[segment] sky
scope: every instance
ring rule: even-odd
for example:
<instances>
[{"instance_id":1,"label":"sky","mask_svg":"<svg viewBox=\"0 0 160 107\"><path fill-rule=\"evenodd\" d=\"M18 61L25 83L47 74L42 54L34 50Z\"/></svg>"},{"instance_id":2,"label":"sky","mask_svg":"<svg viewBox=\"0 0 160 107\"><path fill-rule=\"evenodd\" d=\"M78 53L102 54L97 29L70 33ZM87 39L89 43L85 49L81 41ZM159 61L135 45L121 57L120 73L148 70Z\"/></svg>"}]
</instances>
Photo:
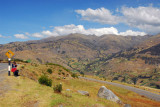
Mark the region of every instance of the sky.
<instances>
[{"instance_id":1,"label":"sky","mask_svg":"<svg viewBox=\"0 0 160 107\"><path fill-rule=\"evenodd\" d=\"M54 36L62 36L67 35L71 33L81 33L87 35L93 35L100 36L106 34L112 34L126 36L143 36L147 34L151 34L154 35L160 33L160 0L0 0L0 44L5 44L11 42L22 41L35 40L39 40L47 37Z\"/></svg>"}]
</instances>

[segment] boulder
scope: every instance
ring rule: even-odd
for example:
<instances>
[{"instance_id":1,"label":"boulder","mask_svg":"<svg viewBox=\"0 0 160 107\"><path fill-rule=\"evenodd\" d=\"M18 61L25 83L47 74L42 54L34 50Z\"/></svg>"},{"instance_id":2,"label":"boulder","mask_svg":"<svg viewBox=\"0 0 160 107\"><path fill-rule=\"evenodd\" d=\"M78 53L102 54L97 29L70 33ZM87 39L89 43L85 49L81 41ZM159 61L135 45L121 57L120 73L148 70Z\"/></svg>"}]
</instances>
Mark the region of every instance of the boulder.
<instances>
[{"instance_id":1,"label":"boulder","mask_svg":"<svg viewBox=\"0 0 160 107\"><path fill-rule=\"evenodd\" d=\"M69 98L72 97L72 93L70 89L66 89L66 93L65 91L64 95Z\"/></svg>"},{"instance_id":2,"label":"boulder","mask_svg":"<svg viewBox=\"0 0 160 107\"><path fill-rule=\"evenodd\" d=\"M110 90L108 89L104 86L102 86L99 90L97 96L101 98L104 98L111 101L116 102L121 104L122 103L120 99Z\"/></svg>"},{"instance_id":3,"label":"boulder","mask_svg":"<svg viewBox=\"0 0 160 107\"><path fill-rule=\"evenodd\" d=\"M89 96L89 92L80 90L76 91L82 95L84 95Z\"/></svg>"},{"instance_id":4,"label":"boulder","mask_svg":"<svg viewBox=\"0 0 160 107\"><path fill-rule=\"evenodd\" d=\"M129 104L125 104L124 107L131 107L131 105Z\"/></svg>"},{"instance_id":5,"label":"boulder","mask_svg":"<svg viewBox=\"0 0 160 107\"><path fill-rule=\"evenodd\" d=\"M66 89L66 91L72 91L70 89Z\"/></svg>"}]
</instances>

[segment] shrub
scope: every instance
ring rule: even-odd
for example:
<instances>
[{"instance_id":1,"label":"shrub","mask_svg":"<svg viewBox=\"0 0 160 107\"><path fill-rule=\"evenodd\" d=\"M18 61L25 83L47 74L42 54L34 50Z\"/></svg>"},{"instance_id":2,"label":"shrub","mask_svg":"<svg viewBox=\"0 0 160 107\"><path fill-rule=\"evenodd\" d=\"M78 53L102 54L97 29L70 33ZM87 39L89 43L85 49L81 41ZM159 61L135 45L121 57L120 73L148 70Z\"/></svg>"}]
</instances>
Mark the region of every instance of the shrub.
<instances>
[{"instance_id":1,"label":"shrub","mask_svg":"<svg viewBox=\"0 0 160 107\"><path fill-rule=\"evenodd\" d=\"M80 73L84 78L84 72L80 72Z\"/></svg>"},{"instance_id":2,"label":"shrub","mask_svg":"<svg viewBox=\"0 0 160 107\"><path fill-rule=\"evenodd\" d=\"M135 85L138 79L137 77L134 77L130 79L132 80Z\"/></svg>"},{"instance_id":3,"label":"shrub","mask_svg":"<svg viewBox=\"0 0 160 107\"><path fill-rule=\"evenodd\" d=\"M46 75L42 75L39 79L39 81L38 79L39 83L44 85L49 86L51 87L52 85L52 80L47 77Z\"/></svg>"},{"instance_id":4,"label":"shrub","mask_svg":"<svg viewBox=\"0 0 160 107\"><path fill-rule=\"evenodd\" d=\"M64 74L66 73L62 72L63 75L66 75Z\"/></svg>"},{"instance_id":5,"label":"shrub","mask_svg":"<svg viewBox=\"0 0 160 107\"><path fill-rule=\"evenodd\" d=\"M52 74L52 69L48 68L50 69L47 69L47 72L51 74Z\"/></svg>"},{"instance_id":6,"label":"shrub","mask_svg":"<svg viewBox=\"0 0 160 107\"><path fill-rule=\"evenodd\" d=\"M78 78L78 75L76 73L72 73L71 77L72 76L74 78Z\"/></svg>"},{"instance_id":7,"label":"shrub","mask_svg":"<svg viewBox=\"0 0 160 107\"><path fill-rule=\"evenodd\" d=\"M31 60L29 59L25 62L30 63L31 63Z\"/></svg>"},{"instance_id":8,"label":"shrub","mask_svg":"<svg viewBox=\"0 0 160 107\"><path fill-rule=\"evenodd\" d=\"M103 77L104 81L106 81L106 77Z\"/></svg>"},{"instance_id":9,"label":"shrub","mask_svg":"<svg viewBox=\"0 0 160 107\"><path fill-rule=\"evenodd\" d=\"M61 68L59 71L60 72L62 72Z\"/></svg>"},{"instance_id":10,"label":"shrub","mask_svg":"<svg viewBox=\"0 0 160 107\"><path fill-rule=\"evenodd\" d=\"M61 84L57 84L57 85L53 87L54 92L61 93L62 89L62 84L60 83Z\"/></svg>"},{"instance_id":11,"label":"shrub","mask_svg":"<svg viewBox=\"0 0 160 107\"><path fill-rule=\"evenodd\" d=\"M61 75L60 71L59 73L58 71L58 75Z\"/></svg>"},{"instance_id":12,"label":"shrub","mask_svg":"<svg viewBox=\"0 0 160 107\"><path fill-rule=\"evenodd\" d=\"M21 68L24 69L24 65L22 65Z\"/></svg>"},{"instance_id":13,"label":"shrub","mask_svg":"<svg viewBox=\"0 0 160 107\"><path fill-rule=\"evenodd\" d=\"M55 79L57 80L61 80L61 78L59 77L57 78Z\"/></svg>"}]
</instances>

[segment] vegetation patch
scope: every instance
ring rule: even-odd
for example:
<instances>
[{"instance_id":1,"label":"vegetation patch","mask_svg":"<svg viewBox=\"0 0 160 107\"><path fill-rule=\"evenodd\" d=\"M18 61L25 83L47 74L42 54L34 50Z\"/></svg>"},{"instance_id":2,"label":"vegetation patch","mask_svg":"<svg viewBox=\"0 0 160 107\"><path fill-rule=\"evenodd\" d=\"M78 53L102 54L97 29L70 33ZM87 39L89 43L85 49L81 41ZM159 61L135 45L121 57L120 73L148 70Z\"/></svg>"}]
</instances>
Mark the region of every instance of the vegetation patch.
<instances>
[{"instance_id":1,"label":"vegetation patch","mask_svg":"<svg viewBox=\"0 0 160 107\"><path fill-rule=\"evenodd\" d=\"M39 83L44 85L49 86L51 87L52 85L52 80L47 77L46 75L42 75L39 79L39 81L38 79Z\"/></svg>"},{"instance_id":2,"label":"vegetation patch","mask_svg":"<svg viewBox=\"0 0 160 107\"><path fill-rule=\"evenodd\" d=\"M78 75L76 73L72 73L71 77L72 76L74 78L78 78Z\"/></svg>"},{"instance_id":3,"label":"vegetation patch","mask_svg":"<svg viewBox=\"0 0 160 107\"><path fill-rule=\"evenodd\" d=\"M61 67L68 72L70 72L70 70L61 65L52 63L46 63L46 65L53 65Z\"/></svg>"},{"instance_id":4,"label":"vegetation patch","mask_svg":"<svg viewBox=\"0 0 160 107\"><path fill-rule=\"evenodd\" d=\"M54 92L59 93L61 93L62 89L62 84L61 83L56 85L53 87Z\"/></svg>"},{"instance_id":5,"label":"vegetation patch","mask_svg":"<svg viewBox=\"0 0 160 107\"><path fill-rule=\"evenodd\" d=\"M52 74L53 70L52 72L52 69L48 68L50 69L47 69L47 72L51 74Z\"/></svg>"}]
</instances>

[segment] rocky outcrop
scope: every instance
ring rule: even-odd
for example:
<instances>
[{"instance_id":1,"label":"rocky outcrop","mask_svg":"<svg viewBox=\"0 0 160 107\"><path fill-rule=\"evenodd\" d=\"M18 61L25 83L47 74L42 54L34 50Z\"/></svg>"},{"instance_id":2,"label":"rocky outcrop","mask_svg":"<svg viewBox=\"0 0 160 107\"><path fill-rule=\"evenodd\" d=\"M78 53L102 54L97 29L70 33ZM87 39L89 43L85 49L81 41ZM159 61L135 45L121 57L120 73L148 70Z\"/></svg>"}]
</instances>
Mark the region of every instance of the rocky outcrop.
<instances>
[{"instance_id":1,"label":"rocky outcrop","mask_svg":"<svg viewBox=\"0 0 160 107\"><path fill-rule=\"evenodd\" d=\"M99 90L97 96L101 98L105 98L105 99L119 103L122 103L120 99L110 90L108 89L104 86L102 86Z\"/></svg>"}]
</instances>

